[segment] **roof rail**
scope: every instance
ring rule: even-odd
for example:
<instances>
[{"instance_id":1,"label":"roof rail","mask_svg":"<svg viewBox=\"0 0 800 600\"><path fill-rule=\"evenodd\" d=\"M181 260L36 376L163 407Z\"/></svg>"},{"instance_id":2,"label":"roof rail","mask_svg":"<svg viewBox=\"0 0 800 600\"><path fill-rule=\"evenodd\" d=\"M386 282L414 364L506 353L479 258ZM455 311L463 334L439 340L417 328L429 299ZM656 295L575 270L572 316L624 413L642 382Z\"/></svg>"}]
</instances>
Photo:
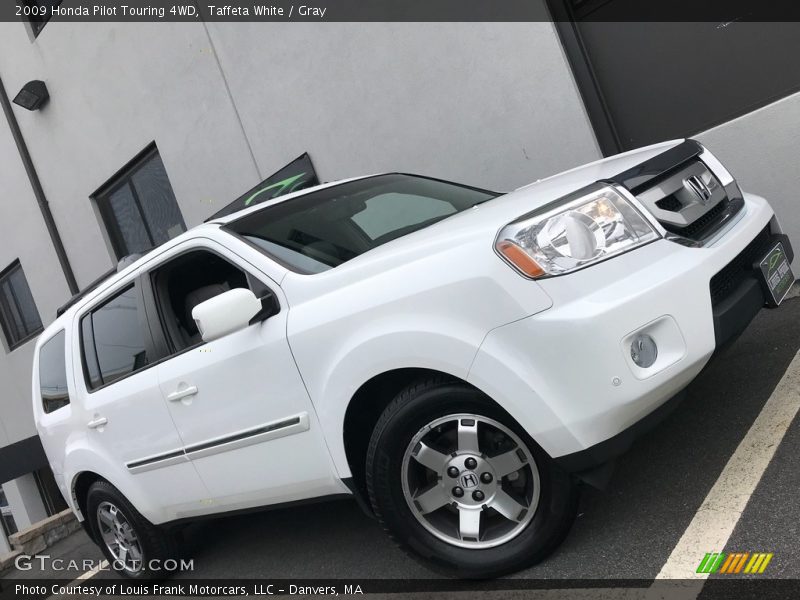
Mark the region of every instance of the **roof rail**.
<instances>
[{"instance_id":1,"label":"roof rail","mask_svg":"<svg viewBox=\"0 0 800 600\"><path fill-rule=\"evenodd\" d=\"M120 272L144 256L139 253L135 253L124 256L120 259L116 267L111 269L89 284L87 287L71 297L64 305L57 309L57 317L59 317L69 308L87 294L95 289L106 280L113 275Z\"/></svg>"},{"instance_id":2,"label":"roof rail","mask_svg":"<svg viewBox=\"0 0 800 600\"><path fill-rule=\"evenodd\" d=\"M71 297L64 305L57 309L57 317L59 317L82 298L90 292L94 290L108 278L117 273L117 269L113 268L88 285L87 287Z\"/></svg>"},{"instance_id":3,"label":"roof rail","mask_svg":"<svg viewBox=\"0 0 800 600\"><path fill-rule=\"evenodd\" d=\"M118 263L116 268L116 272L120 272L144 256L140 253L134 253L125 256L120 259Z\"/></svg>"}]
</instances>

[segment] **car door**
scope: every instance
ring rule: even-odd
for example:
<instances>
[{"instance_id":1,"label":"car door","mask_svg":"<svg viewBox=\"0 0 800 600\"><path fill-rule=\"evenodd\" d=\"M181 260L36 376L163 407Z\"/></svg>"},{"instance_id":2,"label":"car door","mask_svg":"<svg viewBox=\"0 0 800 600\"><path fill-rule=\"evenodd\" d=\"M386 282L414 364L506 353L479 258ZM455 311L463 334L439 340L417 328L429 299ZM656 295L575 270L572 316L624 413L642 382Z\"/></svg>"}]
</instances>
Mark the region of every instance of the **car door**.
<instances>
[{"instance_id":1,"label":"car door","mask_svg":"<svg viewBox=\"0 0 800 600\"><path fill-rule=\"evenodd\" d=\"M121 490L145 516L156 522L169 520L206 497L207 493L195 469L183 452L181 439L161 395L155 362L158 358L144 314L139 279L129 278L111 293L94 302L75 316L74 327L80 334L72 336L73 353L81 362L76 361L73 376L82 401L74 409L81 411L86 443L97 461L97 471Z\"/></svg>"},{"instance_id":2,"label":"car door","mask_svg":"<svg viewBox=\"0 0 800 600\"><path fill-rule=\"evenodd\" d=\"M337 479L311 402L289 348L286 336L287 305L279 287L264 274L222 244L203 238L178 246L169 258L151 270L152 297L158 311L162 333L173 354L158 365L159 384L170 413L178 429L187 455L193 463L216 503L229 509L300 499L342 491ZM170 319L182 319L178 313L170 315L170 308L181 307L180 294L168 292L174 287L170 282L162 289L158 274L170 271L170 262L183 260L176 272L181 274L183 293L188 300L196 291L187 293L186 273L198 273L197 285L207 282L208 271L219 270L218 259L244 274L250 287L261 296L270 293L277 297L281 310L269 318L207 343L201 341L181 343L177 328L168 326ZM202 290L219 289L229 282L216 282L213 286L203 285ZM207 260L216 263L205 270L202 263ZM182 318L189 319L190 309Z\"/></svg>"}]
</instances>

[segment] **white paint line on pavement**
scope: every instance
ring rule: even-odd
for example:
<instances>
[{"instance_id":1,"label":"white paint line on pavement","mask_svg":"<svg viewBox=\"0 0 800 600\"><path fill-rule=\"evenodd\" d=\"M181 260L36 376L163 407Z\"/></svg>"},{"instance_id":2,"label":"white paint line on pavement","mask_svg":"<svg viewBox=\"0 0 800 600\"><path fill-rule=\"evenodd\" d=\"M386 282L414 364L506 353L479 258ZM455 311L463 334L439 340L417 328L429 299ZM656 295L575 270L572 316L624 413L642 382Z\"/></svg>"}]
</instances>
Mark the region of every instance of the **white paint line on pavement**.
<instances>
[{"instance_id":1,"label":"white paint line on pavement","mask_svg":"<svg viewBox=\"0 0 800 600\"><path fill-rule=\"evenodd\" d=\"M733 454L664 565L650 588L598 588L576 589L523 590L488 592L427 593L414 595L427 600L496 598L553 599L664 600L689 600L698 597L708 574L696 574L696 569L706 552L722 551L784 436L800 408L800 351L793 359L776 387ZM800 285L796 284L787 298L800 295ZM387 599L392 595L376 595ZM698 452L702 450L698 441Z\"/></svg>"},{"instance_id":2,"label":"white paint line on pavement","mask_svg":"<svg viewBox=\"0 0 800 600\"><path fill-rule=\"evenodd\" d=\"M706 579L708 575L695 572L706 552L722 552L750 498L800 407L800 352L798 352L747 433L738 446L659 573L657 579ZM701 440L698 440L698 451L702 451ZM720 416L724 419L724 407Z\"/></svg>"},{"instance_id":3,"label":"white paint line on pavement","mask_svg":"<svg viewBox=\"0 0 800 600\"><path fill-rule=\"evenodd\" d=\"M109 564L107 560L103 560L95 567L89 571L84 573L75 579L75 581L79 581L88 579L92 577L101 571L108 568Z\"/></svg>"}]
</instances>

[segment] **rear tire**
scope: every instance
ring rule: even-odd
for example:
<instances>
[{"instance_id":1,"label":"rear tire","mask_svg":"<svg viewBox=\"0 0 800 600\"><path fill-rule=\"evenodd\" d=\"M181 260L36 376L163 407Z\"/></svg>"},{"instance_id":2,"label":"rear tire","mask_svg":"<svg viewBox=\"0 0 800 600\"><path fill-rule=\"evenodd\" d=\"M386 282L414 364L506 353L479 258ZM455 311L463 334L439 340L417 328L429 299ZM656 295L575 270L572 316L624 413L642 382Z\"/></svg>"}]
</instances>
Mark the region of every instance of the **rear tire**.
<instances>
[{"instance_id":1,"label":"rear tire","mask_svg":"<svg viewBox=\"0 0 800 600\"><path fill-rule=\"evenodd\" d=\"M365 482L378 521L403 550L430 568L445 575L463 578L495 578L530 566L546 558L564 540L574 520L578 501L577 487L570 475L562 471L510 416L479 391L463 383L443 377L433 377L418 382L403 390L387 407L375 427L368 450Z\"/></svg>"},{"instance_id":2,"label":"rear tire","mask_svg":"<svg viewBox=\"0 0 800 600\"><path fill-rule=\"evenodd\" d=\"M132 579L142 580L161 579L171 574L172 561L168 561L176 556L174 536L146 520L117 489L106 481L97 481L91 485L87 493L86 510L86 518L95 538L111 568L118 573Z\"/></svg>"}]
</instances>

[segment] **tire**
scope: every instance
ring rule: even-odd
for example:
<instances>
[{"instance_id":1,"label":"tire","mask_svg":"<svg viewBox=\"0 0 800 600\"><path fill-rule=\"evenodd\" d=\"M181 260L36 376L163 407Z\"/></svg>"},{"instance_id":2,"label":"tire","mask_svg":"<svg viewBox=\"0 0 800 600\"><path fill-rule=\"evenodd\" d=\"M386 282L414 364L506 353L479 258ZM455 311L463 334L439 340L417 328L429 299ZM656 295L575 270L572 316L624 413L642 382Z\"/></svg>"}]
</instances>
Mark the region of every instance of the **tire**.
<instances>
[{"instance_id":1,"label":"tire","mask_svg":"<svg viewBox=\"0 0 800 600\"><path fill-rule=\"evenodd\" d=\"M366 479L369 496L379 522L401 549L436 572L453 577L477 579L493 578L520 570L541 561L556 549L566 536L577 513L578 490L571 476L559 469L547 455L509 415L479 391L461 382L443 377L432 377L415 383L404 390L388 405L376 425L369 445L366 466ZM465 440L474 439L475 455L459 447L462 428ZM523 467L504 475L510 467L503 457L512 457L512 451ZM426 491L437 496L431 504L419 498ZM439 444L435 459L427 461L433 443ZM440 504L444 493L444 505L422 514L428 508ZM455 436L455 453L447 444ZM455 497L455 487L461 487L461 496ZM507 502L508 495L513 496L514 504ZM475 438L468 436L474 425ZM419 491L412 490L412 484L419 485ZM500 447L496 456L489 451ZM470 489L476 476L479 483ZM434 468L419 463L434 463Z\"/></svg>"},{"instance_id":2,"label":"tire","mask_svg":"<svg viewBox=\"0 0 800 600\"><path fill-rule=\"evenodd\" d=\"M87 492L86 509L86 518L92 531L94 539L101 549L111 568L118 573L131 579L146 580L162 579L170 574L171 561L164 562L176 556L175 543L173 536L146 520L118 490L108 482L100 480L92 484ZM112 552L113 543L108 543L112 537L117 544L124 538L125 552L123 556L118 545ZM115 536L116 524L121 525L122 532Z\"/></svg>"}]
</instances>

